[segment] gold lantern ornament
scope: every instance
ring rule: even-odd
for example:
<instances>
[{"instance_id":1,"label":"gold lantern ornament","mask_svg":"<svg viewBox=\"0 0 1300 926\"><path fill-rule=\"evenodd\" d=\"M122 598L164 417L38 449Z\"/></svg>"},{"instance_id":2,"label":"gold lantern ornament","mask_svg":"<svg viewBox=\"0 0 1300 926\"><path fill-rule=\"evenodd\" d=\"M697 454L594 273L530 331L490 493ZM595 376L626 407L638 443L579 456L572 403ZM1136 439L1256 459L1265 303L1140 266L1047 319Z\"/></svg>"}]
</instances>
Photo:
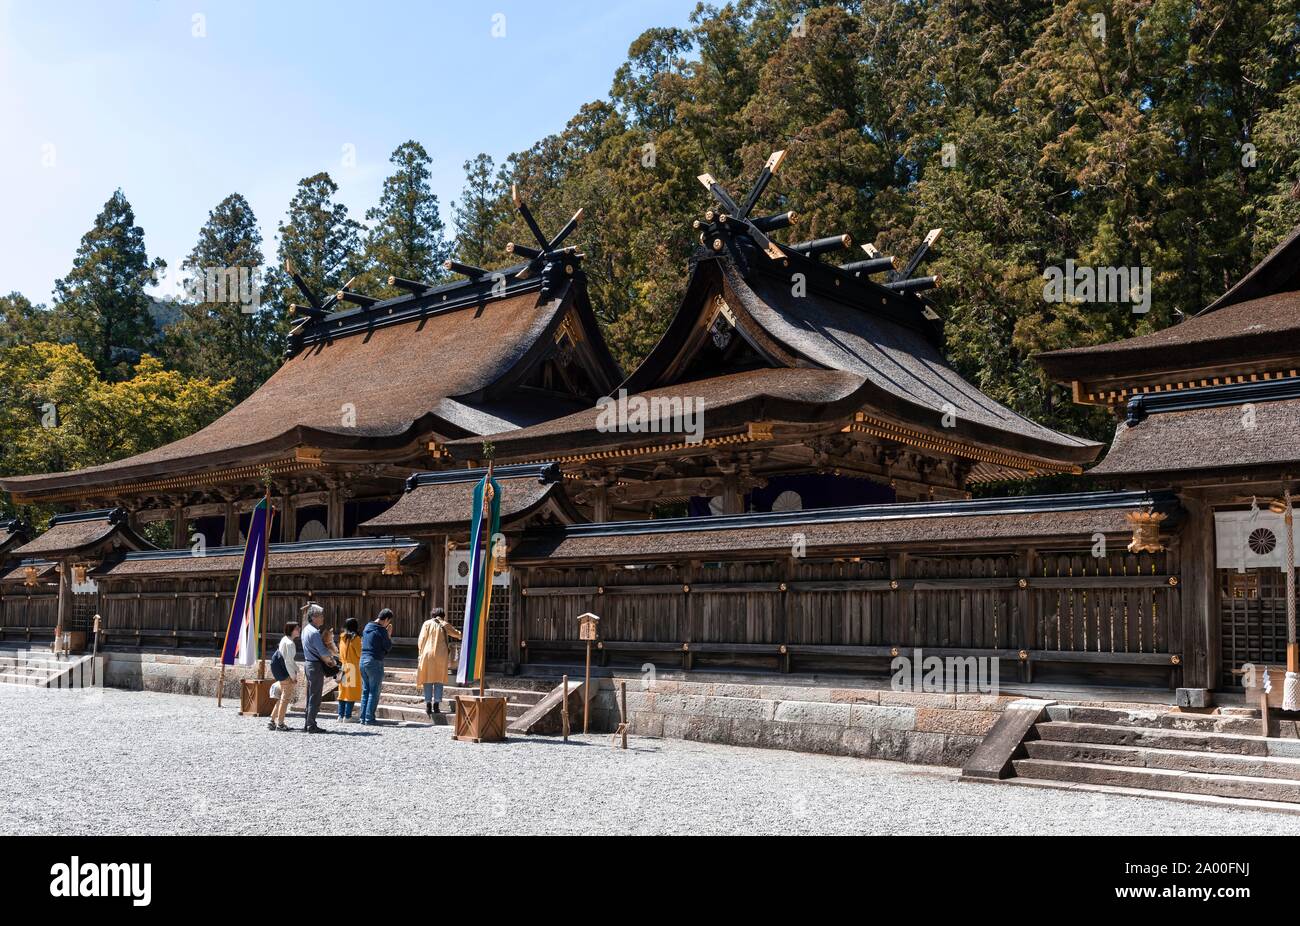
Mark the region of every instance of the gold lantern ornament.
<instances>
[{"instance_id":1,"label":"gold lantern ornament","mask_svg":"<svg viewBox=\"0 0 1300 926\"><path fill-rule=\"evenodd\" d=\"M38 584L38 571L36 566L25 566L23 571L25 587L31 588Z\"/></svg>"},{"instance_id":2,"label":"gold lantern ornament","mask_svg":"<svg viewBox=\"0 0 1300 926\"><path fill-rule=\"evenodd\" d=\"M1165 548L1160 537L1160 524L1169 517L1163 513L1147 510L1128 513L1126 519L1132 527L1132 538L1126 549L1132 553L1156 553L1163 552Z\"/></svg>"},{"instance_id":3,"label":"gold lantern ornament","mask_svg":"<svg viewBox=\"0 0 1300 926\"><path fill-rule=\"evenodd\" d=\"M87 566L83 564L78 564L73 566L73 582L74 586L85 586L87 578Z\"/></svg>"},{"instance_id":4,"label":"gold lantern ornament","mask_svg":"<svg viewBox=\"0 0 1300 926\"><path fill-rule=\"evenodd\" d=\"M402 570L399 562L401 554L399 550L395 548L389 548L384 552L385 562L381 574L387 576L393 576L402 575Z\"/></svg>"}]
</instances>

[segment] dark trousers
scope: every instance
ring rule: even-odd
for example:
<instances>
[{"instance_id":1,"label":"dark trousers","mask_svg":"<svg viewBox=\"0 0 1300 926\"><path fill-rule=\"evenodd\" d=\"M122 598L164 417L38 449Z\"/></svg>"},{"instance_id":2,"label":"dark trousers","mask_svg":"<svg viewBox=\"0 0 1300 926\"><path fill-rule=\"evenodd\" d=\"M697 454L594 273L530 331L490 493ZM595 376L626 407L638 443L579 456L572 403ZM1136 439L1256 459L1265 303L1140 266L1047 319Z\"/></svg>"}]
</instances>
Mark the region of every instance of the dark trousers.
<instances>
[{"instance_id":1,"label":"dark trousers","mask_svg":"<svg viewBox=\"0 0 1300 926\"><path fill-rule=\"evenodd\" d=\"M325 678L321 664L316 661L305 661L304 666L307 683L306 708L306 729L316 726L316 719L322 702L324 679Z\"/></svg>"}]
</instances>

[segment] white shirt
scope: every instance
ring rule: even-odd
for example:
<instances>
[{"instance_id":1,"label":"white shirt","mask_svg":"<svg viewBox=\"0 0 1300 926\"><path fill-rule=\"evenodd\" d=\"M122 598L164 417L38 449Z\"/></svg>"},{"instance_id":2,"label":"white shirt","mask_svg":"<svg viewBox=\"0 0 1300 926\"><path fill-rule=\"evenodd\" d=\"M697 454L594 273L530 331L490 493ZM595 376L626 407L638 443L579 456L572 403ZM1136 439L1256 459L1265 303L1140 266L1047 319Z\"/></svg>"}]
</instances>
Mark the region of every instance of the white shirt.
<instances>
[{"instance_id":1,"label":"white shirt","mask_svg":"<svg viewBox=\"0 0 1300 926\"><path fill-rule=\"evenodd\" d=\"M289 674L287 678L292 679L296 678L297 670L295 659L296 659L296 643L288 636L283 636L278 646L278 651L281 655L284 661L285 667Z\"/></svg>"}]
</instances>

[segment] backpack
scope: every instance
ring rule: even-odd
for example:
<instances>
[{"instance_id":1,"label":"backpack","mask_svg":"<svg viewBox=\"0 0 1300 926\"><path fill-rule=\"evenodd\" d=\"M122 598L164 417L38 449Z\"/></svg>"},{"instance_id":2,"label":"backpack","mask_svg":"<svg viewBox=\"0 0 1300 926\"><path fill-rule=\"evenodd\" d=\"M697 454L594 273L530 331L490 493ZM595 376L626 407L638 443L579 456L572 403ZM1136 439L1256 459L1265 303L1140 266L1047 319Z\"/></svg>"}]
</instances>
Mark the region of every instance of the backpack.
<instances>
[{"instance_id":1,"label":"backpack","mask_svg":"<svg viewBox=\"0 0 1300 926\"><path fill-rule=\"evenodd\" d=\"M273 678L279 681L283 681L289 679L289 673L282 654L278 649L271 658L270 663L271 671Z\"/></svg>"}]
</instances>

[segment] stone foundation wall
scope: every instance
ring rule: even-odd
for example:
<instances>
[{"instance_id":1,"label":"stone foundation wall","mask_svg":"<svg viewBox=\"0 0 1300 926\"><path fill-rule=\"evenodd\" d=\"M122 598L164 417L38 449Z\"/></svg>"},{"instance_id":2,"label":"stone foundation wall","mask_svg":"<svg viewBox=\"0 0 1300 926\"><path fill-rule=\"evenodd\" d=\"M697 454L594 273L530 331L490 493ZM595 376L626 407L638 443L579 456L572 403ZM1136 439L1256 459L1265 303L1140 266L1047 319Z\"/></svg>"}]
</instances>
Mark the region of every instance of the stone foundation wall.
<instances>
[{"instance_id":1,"label":"stone foundation wall","mask_svg":"<svg viewBox=\"0 0 1300 926\"><path fill-rule=\"evenodd\" d=\"M970 694L946 694L867 689L670 681L643 682L628 680L629 732L638 735L903 761L920 764L961 767L1013 697ZM606 678L593 701L595 730L613 730L618 717L614 686Z\"/></svg>"},{"instance_id":2,"label":"stone foundation wall","mask_svg":"<svg viewBox=\"0 0 1300 926\"><path fill-rule=\"evenodd\" d=\"M202 696L215 698L221 673L219 659L215 656L207 657L141 652L105 652L103 656L105 663L105 683L108 687ZM239 701L241 680L256 678L256 667L226 667L222 697Z\"/></svg>"}]
</instances>

